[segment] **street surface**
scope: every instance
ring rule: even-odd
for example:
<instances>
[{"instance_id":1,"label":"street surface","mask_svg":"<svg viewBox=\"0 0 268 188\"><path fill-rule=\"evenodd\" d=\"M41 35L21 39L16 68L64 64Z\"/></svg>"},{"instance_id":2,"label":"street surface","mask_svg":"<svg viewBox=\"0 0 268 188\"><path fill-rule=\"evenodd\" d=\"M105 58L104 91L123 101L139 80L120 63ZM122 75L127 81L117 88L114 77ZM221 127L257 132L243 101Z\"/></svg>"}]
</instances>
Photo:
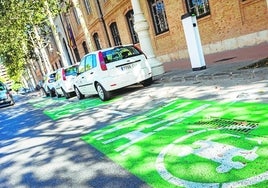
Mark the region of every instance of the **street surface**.
<instances>
[{"instance_id":1,"label":"street surface","mask_svg":"<svg viewBox=\"0 0 268 188\"><path fill-rule=\"evenodd\" d=\"M87 111L69 118L53 121L47 116L43 114L42 109L35 109L25 101L18 100L15 106L0 109L0 127L1 134L0 139L1 143L0 152L0 187L95 187L147 187L144 183L94 149L80 140L81 134L88 132L90 128L96 123L100 126L104 124L103 118L95 116L93 112ZM53 108L53 103L48 106Z\"/></svg>"},{"instance_id":2,"label":"street surface","mask_svg":"<svg viewBox=\"0 0 268 188\"><path fill-rule=\"evenodd\" d=\"M130 87L117 92L112 100L104 103L94 96L78 101L75 97L68 100L61 98L43 98L34 94L27 96L18 96L15 106L0 108L0 187L105 187L109 188L127 187L139 188L154 187L264 187L268 185L268 178L267 147L267 121L268 89L267 80L260 77L252 78L227 78L211 80L207 79L194 81L166 81L169 79L159 79L152 86L145 88L139 85Z\"/></svg>"}]
</instances>

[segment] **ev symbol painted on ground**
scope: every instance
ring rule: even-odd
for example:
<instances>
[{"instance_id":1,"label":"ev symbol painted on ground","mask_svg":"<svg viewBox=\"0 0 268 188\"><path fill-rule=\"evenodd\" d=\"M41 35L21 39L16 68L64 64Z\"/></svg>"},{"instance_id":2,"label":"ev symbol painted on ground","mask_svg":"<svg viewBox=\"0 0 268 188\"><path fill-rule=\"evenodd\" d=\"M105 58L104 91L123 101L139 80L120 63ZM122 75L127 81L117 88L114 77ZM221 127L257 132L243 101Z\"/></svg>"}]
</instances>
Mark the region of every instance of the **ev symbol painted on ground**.
<instances>
[{"instance_id":1,"label":"ev symbol painted on ground","mask_svg":"<svg viewBox=\"0 0 268 188\"><path fill-rule=\"evenodd\" d=\"M268 145L267 128L268 122L266 114L268 114L267 104L231 103L219 103L208 101L186 100L176 100L166 105L153 110L143 115L132 117L123 121L107 126L82 137L83 140L95 147L99 150L153 187L230 187L265 187L268 182L268 165L267 161L268 155L267 147Z\"/></svg>"},{"instance_id":2,"label":"ev symbol painted on ground","mask_svg":"<svg viewBox=\"0 0 268 188\"><path fill-rule=\"evenodd\" d=\"M247 150L228 145L215 142L208 140L200 140L193 143L194 145L198 145L201 147L197 149L188 148L184 148L181 152L182 156L189 152L188 154L194 154L199 156L219 163L221 165L215 170L219 173L224 173L228 172L233 169L240 169L246 166L242 163L237 161L235 162L231 160L236 156L240 156L243 157L248 160L253 161L259 156L255 153L258 148L259 147L253 147L255 148L251 150Z\"/></svg>"},{"instance_id":3,"label":"ev symbol painted on ground","mask_svg":"<svg viewBox=\"0 0 268 188\"><path fill-rule=\"evenodd\" d=\"M244 138L240 136L229 134L219 134L217 130L213 129L209 129L205 130L201 130L191 134L179 138L162 150L158 156L156 162L156 168L161 177L172 184L183 187L242 187L257 184L265 180L268 180L268 171L265 171L257 175L252 174L252 168L259 168L253 163L259 156L257 153L258 148L263 146L263 139L254 138L254 139L246 137ZM174 175L174 173L169 170L165 162L166 158L173 156L178 157L177 165L176 163L177 168L183 168L188 169L179 161L188 161L183 159L188 156L192 155L192 158L196 158L196 161L200 161L204 162L207 160L210 164L211 169L207 166L206 168L204 164L191 173L192 180L188 180L187 176ZM220 176L225 177L232 176L232 174L240 174L240 177L245 175L245 178L237 180L233 179L233 181L216 183L198 181L203 173L209 173L210 176L220 180ZM244 144L249 146L256 145L253 149L246 149L213 141L213 139L224 140L227 138L234 140L240 139L238 143L247 141L250 144ZM189 139L194 138L196 139L204 137L208 139L204 140L198 140L188 145L183 144ZM191 168L191 164L186 167ZM210 181L208 177L206 181Z\"/></svg>"}]
</instances>

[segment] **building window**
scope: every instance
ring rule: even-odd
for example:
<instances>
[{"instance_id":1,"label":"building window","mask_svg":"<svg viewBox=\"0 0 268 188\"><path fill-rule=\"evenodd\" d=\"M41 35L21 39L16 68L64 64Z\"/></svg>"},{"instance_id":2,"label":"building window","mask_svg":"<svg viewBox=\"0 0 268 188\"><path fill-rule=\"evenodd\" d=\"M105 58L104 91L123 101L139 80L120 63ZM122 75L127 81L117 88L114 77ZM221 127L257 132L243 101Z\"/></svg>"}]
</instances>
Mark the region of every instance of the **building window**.
<instances>
[{"instance_id":1,"label":"building window","mask_svg":"<svg viewBox=\"0 0 268 188\"><path fill-rule=\"evenodd\" d=\"M76 48L76 42L73 31L71 27L70 23L68 23L67 28L68 42L70 47L72 48Z\"/></svg>"},{"instance_id":2,"label":"building window","mask_svg":"<svg viewBox=\"0 0 268 188\"><path fill-rule=\"evenodd\" d=\"M64 49L67 53L68 61L71 65L73 64L72 60L70 56L69 51L67 47L66 41L63 37L62 42L63 40Z\"/></svg>"},{"instance_id":3,"label":"building window","mask_svg":"<svg viewBox=\"0 0 268 188\"><path fill-rule=\"evenodd\" d=\"M133 10L131 10L127 12L126 17L128 24L129 29L131 36L133 44L135 44L139 42L138 36L134 29L134 14Z\"/></svg>"},{"instance_id":4,"label":"building window","mask_svg":"<svg viewBox=\"0 0 268 188\"><path fill-rule=\"evenodd\" d=\"M203 17L210 14L209 1L207 0L186 0L187 10L190 14L191 13L195 14L197 18Z\"/></svg>"},{"instance_id":5,"label":"building window","mask_svg":"<svg viewBox=\"0 0 268 188\"><path fill-rule=\"evenodd\" d=\"M93 37L96 47L97 50L101 50L101 47L99 38L98 33L94 33Z\"/></svg>"},{"instance_id":6,"label":"building window","mask_svg":"<svg viewBox=\"0 0 268 188\"><path fill-rule=\"evenodd\" d=\"M60 59L59 62L60 67L63 67L62 61Z\"/></svg>"},{"instance_id":7,"label":"building window","mask_svg":"<svg viewBox=\"0 0 268 188\"><path fill-rule=\"evenodd\" d=\"M75 48L73 49L76 59L77 62L80 62L81 58L80 60L80 56L77 48Z\"/></svg>"},{"instance_id":8,"label":"building window","mask_svg":"<svg viewBox=\"0 0 268 188\"><path fill-rule=\"evenodd\" d=\"M81 23L80 24L80 19L79 19L77 11L75 7L74 6L73 11L77 24L80 25Z\"/></svg>"},{"instance_id":9,"label":"building window","mask_svg":"<svg viewBox=\"0 0 268 188\"><path fill-rule=\"evenodd\" d=\"M82 44L85 54L89 53L86 42L84 41Z\"/></svg>"},{"instance_id":10,"label":"building window","mask_svg":"<svg viewBox=\"0 0 268 188\"><path fill-rule=\"evenodd\" d=\"M88 15L89 14L91 13L91 8L89 0L84 0L84 4Z\"/></svg>"},{"instance_id":11,"label":"building window","mask_svg":"<svg viewBox=\"0 0 268 188\"><path fill-rule=\"evenodd\" d=\"M166 15L165 8L163 0L148 0L149 5L151 13L156 34L160 34L169 30L167 19Z\"/></svg>"},{"instance_id":12,"label":"building window","mask_svg":"<svg viewBox=\"0 0 268 188\"><path fill-rule=\"evenodd\" d=\"M110 25L110 29L113 37L114 43L116 46L123 44L121 42L121 41L119 33L117 26L118 25L114 22Z\"/></svg>"}]
</instances>

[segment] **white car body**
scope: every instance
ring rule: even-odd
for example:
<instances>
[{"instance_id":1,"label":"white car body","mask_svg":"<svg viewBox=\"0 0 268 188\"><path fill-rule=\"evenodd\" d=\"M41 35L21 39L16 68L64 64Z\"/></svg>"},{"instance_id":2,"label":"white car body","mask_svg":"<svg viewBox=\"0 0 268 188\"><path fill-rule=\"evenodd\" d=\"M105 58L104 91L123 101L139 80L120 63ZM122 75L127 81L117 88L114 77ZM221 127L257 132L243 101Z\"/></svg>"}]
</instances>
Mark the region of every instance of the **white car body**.
<instances>
[{"instance_id":1,"label":"white car body","mask_svg":"<svg viewBox=\"0 0 268 188\"><path fill-rule=\"evenodd\" d=\"M84 95L93 95L98 94L101 100L107 100L111 98L110 93L111 91L115 90L138 83L142 83L144 86L152 84L152 73L151 68L148 62L146 57L139 49L132 45L125 45L123 46L119 46L112 48L105 49L89 53L83 57L78 67L78 75L74 81L74 86L76 93L77 97L80 99L84 97Z\"/></svg>"},{"instance_id":2,"label":"white car body","mask_svg":"<svg viewBox=\"0 0 268 188\"><path fill-rule=\"evenodd\" d=\"M55 76L56 72L51 72L53 73L47 73L43 78L43 83L41 87L41 88L46 96L51 96L52 98L55 94L54 86L55 80Z\"/></svg>"},{"instance_id":3,"label":"white car body","mask_svg":"<svg viewBox=\"0 0 268 188\"><path fill-rule=\"evenodd\" d=\"M64 96L67 98L70 98L72 94L74 94L75 93L73 85L73 81L77 75L77 65L74 65L70 66L58 69L56 73L54 86L55 90L55 93L57 97Z\"/></svg>"}]
</instances>

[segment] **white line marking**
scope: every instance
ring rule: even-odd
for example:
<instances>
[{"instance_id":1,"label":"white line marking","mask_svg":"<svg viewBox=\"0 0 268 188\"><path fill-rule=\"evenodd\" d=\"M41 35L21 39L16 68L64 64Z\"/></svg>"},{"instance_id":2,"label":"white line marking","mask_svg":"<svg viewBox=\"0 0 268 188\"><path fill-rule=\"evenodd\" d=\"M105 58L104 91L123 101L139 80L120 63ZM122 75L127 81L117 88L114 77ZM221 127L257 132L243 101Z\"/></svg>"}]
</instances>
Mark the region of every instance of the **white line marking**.
<instances>
[{"instance_id":1,"label":"white line marking","mask_svg":"<svg viewBox=\"0 0 268 188\"><path fill-rule=\"evenodd\" d=\"M103 144L107 144L113 142L122 138L125 138L129 140L130 142L127 143L122 145L115 149L115 151L119 152L130 147L132 145L152 135L169 127L184 120L189 117L203 110L209 106L211 105L209 104L205 104L201 106L192 110L181 115L183 118L176 119L178 118L176 117L173 118L178 120L176 120L172 122L170 122L164 126L158 128L150 132L147 133L141 132L145 130L145 128L135 130L131 132L127 133L123 135L118 136L103 142ZM154 126L153 124L152 127Z\"/></svg>"},{"instance_id":2,"label":"white line marking","mask_svg":"<svg viewBox=\"0 0 268 188\"><path fill-rule=\"evenodd\" d=\"M158 109L147 114L145 115L147 116L141 116L141 118L134 121L130 121L132 125L133 124L137 124L140 123L149 119L155 118L166 113L166 112L161 113L153 116L151 117L147 117L161 110L165 107L167 107L174 104L177 101L175 101ZM105 135L112 133L123 128L127 125L129 125L129 121L125 121L127 122L123 122L122 124L112 128L94 136L92 137L100 140L104 138L101 138ZM174 111L179 108L182 108L192 103L190 102L186 102L173 109L168 112L170 112ZM148 127L149 128L157 125L163 122L166 122L166 120L163 120L159 122Z\"/></svg>"}]
</instances>

